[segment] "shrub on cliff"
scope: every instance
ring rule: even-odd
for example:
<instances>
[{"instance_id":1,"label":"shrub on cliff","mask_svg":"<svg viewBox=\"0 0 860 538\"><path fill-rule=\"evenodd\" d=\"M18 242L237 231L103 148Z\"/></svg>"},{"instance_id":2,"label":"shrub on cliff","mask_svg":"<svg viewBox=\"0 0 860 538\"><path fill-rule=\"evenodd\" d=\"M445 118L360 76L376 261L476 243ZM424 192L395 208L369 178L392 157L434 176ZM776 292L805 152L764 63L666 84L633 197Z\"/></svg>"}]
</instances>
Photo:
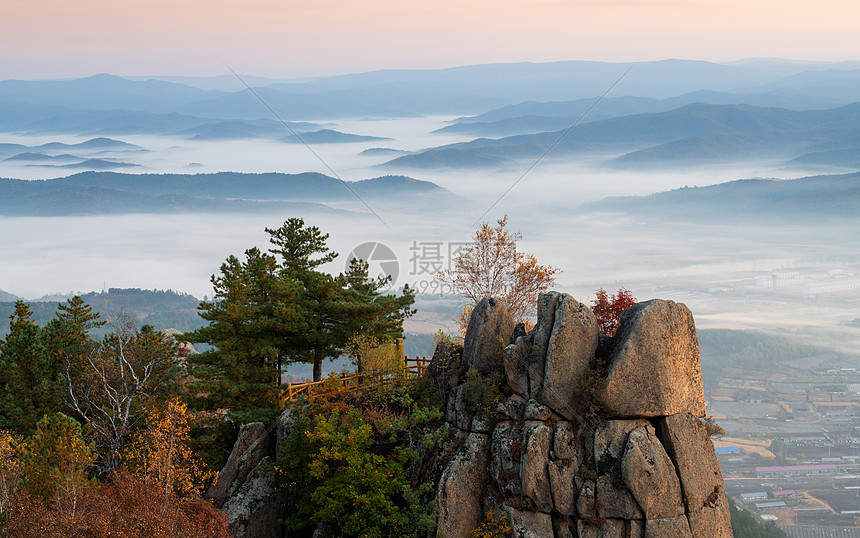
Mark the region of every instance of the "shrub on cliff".
<instances>
[{"instance_id":1,"label":"shrub on cliff","mask_svg":"<svg viewBox=\"0 0 860 538\"><path fill-rule=\"evenodd\" d=\"M322 402L293 407L291 431L285 440L275 468L277 479L293 512L287 517L290 530L311 533L319 522L325 521L344 536L422 536L435 527L435 517L431 514L433 503L428 498L430 485L410 482L405 471L406 464L416 453L419 443L432 442L432 435L425 433L425 427L441 418L441 410L420 405L402 388L364 396L361 400L349 402L345 394Z\"/></svg>"}]
</instances>

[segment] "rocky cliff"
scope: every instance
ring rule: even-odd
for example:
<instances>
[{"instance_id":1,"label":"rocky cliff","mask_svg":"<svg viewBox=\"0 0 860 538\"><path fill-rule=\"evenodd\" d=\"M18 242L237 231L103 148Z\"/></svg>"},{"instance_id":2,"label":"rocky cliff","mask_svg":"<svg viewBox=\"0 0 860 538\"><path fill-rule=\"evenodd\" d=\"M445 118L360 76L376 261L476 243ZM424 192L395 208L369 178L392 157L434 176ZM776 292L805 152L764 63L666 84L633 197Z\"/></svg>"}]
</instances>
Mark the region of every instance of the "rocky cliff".
<instances>
[{"instance_id":1,"label":"rocky cliff","mask_svg":"<svg viewBox=\"0 0 860 538\"><path fill-rule=\"evenodd\" d=\"M692 315L685 305L663 300L644 301L624 311L616 337L600 337L593 312L570 296L553 292L540 296L536 326L528 333L514 323L500 302L484 299L472 314L463 348L445 344L436 349L428 374L444 395L447 427L454 433L450 441L423 455L417 467L428 470L437 484L438 536L465 537L482 523L486 513L507 514L515 537L732 537L728 506L714 449L702 421L705 411L697 339ZM488 408L496 382L507 396L502 403Z\"/></svg>"},{"instance_id":2,"label":"rocky cliff","mask_svg":"<svg viewBox=\"0 0 860 538\"><path fill-rule=\"evenodd\" d=\"M422 382L442 398L445 422L433 437L439 441L427 446L407 466L413 483L433 483L438 517L436 537L467 538L493 514L507 516L514 538L732 537L730 515L715 451L702 420L705 410L696 331L691 313L684 305L659 299L638 303L623 313L616 337L600 337L593 312L570 296L553 292L540 296L536 326L527 333L522 325L516 325L503 305L492 299L483 299L473 311L462 348L446 342L438 346ZM289 409L274 429L258 424L244 425L226 467L206 495L227 513L234 536L290 536L292 532L277 525L287 511L267 472L276 450L292 427ZM314 536L336 536L325 522L319 524Z\"/></svg>"}]
</instances>

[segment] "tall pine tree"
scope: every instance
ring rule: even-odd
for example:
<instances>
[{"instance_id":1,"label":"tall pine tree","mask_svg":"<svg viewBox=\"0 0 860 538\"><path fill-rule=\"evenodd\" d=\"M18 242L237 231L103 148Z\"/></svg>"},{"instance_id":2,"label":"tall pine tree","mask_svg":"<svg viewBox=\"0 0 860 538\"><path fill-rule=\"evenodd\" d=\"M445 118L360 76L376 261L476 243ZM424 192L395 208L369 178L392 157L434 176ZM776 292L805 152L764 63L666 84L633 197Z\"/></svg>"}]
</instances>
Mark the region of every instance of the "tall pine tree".
<instances>
[{"instance_id":1,"label":"tall pine tree","mask_svg":"<svg viewBox=\"0 0 860 538\"><path fill-rule=\"evenodd\" d=\"M375 336L400 336L402 329L402 321L414 312L410 308L415 296L408 287L400 297L381 294L386 279L369 280L366 263L355 261L346 273L334 276L319 270L320 266L335 259L337 255L325 245L329 236L314 226L305 226L303 219L291 218L278 229L266 229L273 247L265 254L255 247L246 251L244 261L232 256L220 267L220 275L212 277L215 302L200 304L201 316L209 321L209 325L185 336L191 341L209 343L214 349L191 358L191 373L198 380L190 386L197 395L198 408L230 408L231 414L241 421L273 418L276 413L281 371L289 362L313 363L315 381L321 378L323 360L341 355L352 335L363 330Z\"/></svg>"},{"instance_id":2,"label":"tall pine tree","mask_svg":"<svg viewBox=\"0 0 860 538\"><path fill-rule=\"evenodd\" d=\"M230 256L220 269L220 275L211 277L216 301L200 303L200 316L210 323L185 337L191 341L208 343L215 347L209 351L189 357L190 372L197 381L190 383L196 406L208 409L229 408L233 416L243 422L272 419L277 409L279 365L283 360L287 343L302 327L302 313L296 305L300 287L294 282L280 279L277 274L277 263L273 256L253 248L245 251L245 261Z\"/></svg>"}]
</instances>

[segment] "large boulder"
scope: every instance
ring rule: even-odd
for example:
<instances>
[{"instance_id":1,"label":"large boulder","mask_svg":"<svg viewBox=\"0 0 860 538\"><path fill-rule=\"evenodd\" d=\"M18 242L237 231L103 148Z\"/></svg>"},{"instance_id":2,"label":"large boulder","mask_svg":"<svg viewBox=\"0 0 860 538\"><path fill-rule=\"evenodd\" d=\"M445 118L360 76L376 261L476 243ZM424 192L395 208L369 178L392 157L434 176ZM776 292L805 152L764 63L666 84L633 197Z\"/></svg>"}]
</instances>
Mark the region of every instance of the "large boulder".
<instances>
[{"instance_id":1,"label":"large boulder","mask_svg":"<svg viewBox=\"0 0 860 538\"><path fill-rule=\"evenodd\" d=\"M692 315L685 305L671 301L655 299L631 306L622 315L611 351L601 403L609 415L617 418L656 417L683 413L704 416L705 408L697 337Z\"/></svg>"},{"instance_id":2,"label":"large boulder","mask_svg":"<svg viewBox=\"0 0 860 538\"><path fill-rule=\"evenodd\" d=\"M535 397L540 394L545 375L545 361L554 324L555 318L556 303L562 298L563 294L554 291L539 295L537 306L537 321L535 326L532 330L529 338L520 341L530 346L520 352L521 360L527 360L527 374L529 385L529 391L528 396Z\"/></svg>"},{"instance_id":3,"label":"large boulder","mask_svg":"<svg viewBox=\"0 0 860 538\"><path fill-rule=\"evenodd\" d=\"M584 519L594 519L597 517L596 502L596 483L591 480L584 480L577 495L576 506L576 512L579 518Z\"/></svg>"},{"instance_id":4,"label":"large boulder","mask_svg":"<svg viewBox=\"0 0 860 538\"><path fill-rule=\"evenodd\" d=\"M579 538L627 538L626 528L627 524L625 520L621 519L608 519L598 518L600 519L582 520L577 520L577 529Z\"/></svg>"},{"instance_id":5,"label":"large boulder","mask_svg":"<svg viewBox=\"0 0 860 538\"><path fill-rule=\"evenodd\" d=\"M723 481L713 445L706 428L699 419L689 414L679 414L665 417L657 420L657 433L677 467L680 479L685 506L689 512L697 511L706 505L712 497L722 487Z\"/></svg>"},{"instance_id":6,"label":"large boulder","mask_svg":"<svg viewBox=\"0 0 860 538\"><path fill-rule=\"evenodd\" d=\"M533 399L529 399L527 403L523 416L524 420L529 421L543 421L541 422L549 421L554 419L558 420L560 418L548 407Z\"/></svg>"},{"instance_id":7,"label":"large boulder","mask_svg":"<svg viewBox=\"0 0 860 538\"><path fill-rule=\"evenodd\" d=\"M692 511L687 514L693 536L695 537L704 536L711 538L733 538L730 515L727 496L721 487L714 496L712 504L709 504L698 510Z\"/></svg>"},{"instance_id":8,"label":"large boulder","mask_svg":"<svg viewBox=\"0 0 860 538\"><path fill-rule=\"evenodd\" d=\"M726 494L722 487L723 481L713 445L704 424L697 418L689 414L679 414L662 418L657 421L657 434L676 465L681 483L683 497L691 529L694 536L712 536L718 538L731 538L730 514Z\"/></svg>"},{"instance_id":9,"label":"large boulder","mask_svg":"<svg viewBox=\"0 0 860 538\"><path fill-rule=\"evenodd\" d=\"M537 321L533 331L533 343L538 349L541 356L545 357L547 352L555 321L556 303L566 295L555 291L551 291L539 295L537 306Z\"/></svg>"},{"instance_id":10,"label":"large boulder","mask_svg":"<svg viewBox=\"0 0 860 538\"><path fill-rule=\"evenodd\" d=\"M469 430L472 415L474 411L469 409L467 403L467 396L464 391L462 384L453 388L448 395L445 418L447 422L462 430Z\"/></svg>"},{"instance_id":11,"label":"large boulder","mask_svg":"<svg viewBox=\"0 0 860 538\"><path fill-rule=\"evenodd\" d=\"M493 480L502 494L507 498L518 497L523 494L523 489L520 472L520 466L522 459L522 445L523 425L509 422L504 422L496 425L493 431L491 445L490 473Z\"/></svg>"},{"instance_id":12,"label":"large boulder","mask_svg":"<svg viewBox=\"0 0 860 538\"><path fill-rule=\"evenodd\" d=\"M174 348L174 360L185 370L187 357L194 355L198 353L191 342L181 339L183 332L173 328L169 328L161 331L165 343Z\"/></svg>"},{"instance_id":13,"label":"large boulder","mask_svg":"<svg viewBox=\"0 0 860 538\"><path fill-rule=\"evenodd\" d=\"M577 538L576 530L575 521L571 520L562 520L557 522L557 526L555 530L555 538Z\"/></svg>"},{"instance_id":14,"label":"large boulder","mask_svg":"<svg viewBox=\"0 0 860 538\"><path fill-rule=\"evenodd\" d=\"M259 463L247 476L241 487L228 498L222 508L227 517L231 535L237 538L268 538L279 535L279 524L281 501L279 493L272 483L273 479L271 472L264 469L272 465L271 457L265 456Z\"/></svg>"},{"instance_id":15,"label":"large boulder","mask_svg":"<svg viewBox=\"0 0 860 538\"><path fill-rule=\"evenodd\" d=\"M462 372L466 372L470 369L474 369L479 373L485 375L491 372L497 363L501 363L502 355L502 350L508 343L514 330L515 322L507 308L500 300L489 298L484 298L475 307L471 315L464 340Z\"/></svg>"},{"instance_id":16,"label":"large boulder","mask_svg":"<svg viewBox=\"0 0 860 538\"><path fill-rule=\"evenodd\" d=\"M550 454L551 460L548 467L551 491L555 510L561 514L570 516L576 514L576 494L575 479L578 474L582 458L576 444L576 437L570 422L560 422L556 426L553 438L553 445Z\"/></svg>"},{"instance_id":17,"label":"large boulder","mask_svg":"<svg viewBox=\"0 0 860 538\"><path fill-rule=\"evenodd\" d=\"M511 420L518 421L523 420L524 414L528 404L527 400L518 395L513 395L497 406L497 413L503 417Z\"/></svg>"},{"instance_id":18,"label":"large boulder","mask_svg":"<svg viewBox=\"0 0 860 538\"><path fill-rule=\"evenodd\" d=\"M252 471L257 468L261 460L273 452L273 440L264 424L257 422L242 425L237 439L234 445L225 467L219 472L215 483L205 492L204 496L212 501L217 508L221 508L227 499L233 495L245 482Z\"/></svg>"},{"instance_id":19,"label":"large boulder","mask_svg":"<svg viewBox=\"0 0 860 538\"><path fill-rule=\"evenodd\" d=\"M641 509L630 491L625 487L622 475L621 462L627 443L629 433L635 429L647 425L647 421L639 420L609 420L599 425L595 434L594 449L597 475L596 486L596 496L597 516L601 518L642 519L643 515Z\"/></svg>"},{"instance_id":20,"label":"large boulder","mask_svg":"<svg viewBox=\"0 0 860 538\"><path fill-rule=\"evenodd\" d=\"M468 536L471 531L479 526L483 515L482 504L482 495L486 477L487 456L490 446L489 436L472 432L466 439L459 451L454 455L442 474L437 489L437 503L438 511L437 536Z\"/></svg>"},{"instance_id":21,"label":"large boulder","mask_svg":"<svg viewBox=\"0 0 860 538\"><path fill-rule=\"evenodd\" d=\"M527 333L523 327L515 328L500 303L484 299L473 312L461 361L454 346L438 348L429 374L445 394L447 428L455 433L455 441L441 441L410 467L415 475L436 484L438 520L437 536L468 536L481 522L487 507L509 515L514 537L597 538L622 538L711 536L729 538L731 531L726 498L713 448L698 416L705 412L698 349L692 317L684 305L655 299L627 309L616 337L599 337L593 312L567 295L553 292L539 296L537 325ZM473 408L486 377L495 376L501 361L512 393L490 408Z\"/></svg>"},{"instance_id":22,"label":"large boulder","mask_svg":"<svg viewBox=\"0 0 860 538\"><path fill-rule=\"evenodd\" d=\"M639 427L630 432L622 462L622 476L625 483L642 509L647 520L673 517L684 514L680 484L674 465L657 437L653 435L649 428Z\"/></svg>"},{"instance_id":23,"label":"large boulder","mask_svg":"<svg viewBox=\"0 0 860 538\"><path fill-rule=\"evenodd\" d=\"M525 447L520 468L523 493L530 499L537 510L543 512L548 513L552 511L553 505L548 467L550 447L552 440L553 432L548 426L541 422L527 422L523 428Z\"/></svg>"},{"instance_id":24,"label":"large boulder","mask_svg":"<svg viewBox=\"0 0 860 538\"><path fill-rule=\"evenodd\" d=\"M577 416L577 403L581 401L585 389L586 379L597 350L599 332L596 317L590 309L567 294L557 296L552 328L548 339L544 365L544 377L540 392L539 399L559 414L570 420Z\"/></svg>"},{"instance_id":25,"label":"large boulder","mask_svg":"<svg viewBox=\"0 0 860 538\"><path fill-rule=\"evenodd\" d=\"M536 355L532 356L532 346L521 336L515 344L511 344L505 347L503 351L503 361L506 378L509 387L514 393L527 398L529 394L529 364L543 359Z\"/></svg>"}]
</instances>

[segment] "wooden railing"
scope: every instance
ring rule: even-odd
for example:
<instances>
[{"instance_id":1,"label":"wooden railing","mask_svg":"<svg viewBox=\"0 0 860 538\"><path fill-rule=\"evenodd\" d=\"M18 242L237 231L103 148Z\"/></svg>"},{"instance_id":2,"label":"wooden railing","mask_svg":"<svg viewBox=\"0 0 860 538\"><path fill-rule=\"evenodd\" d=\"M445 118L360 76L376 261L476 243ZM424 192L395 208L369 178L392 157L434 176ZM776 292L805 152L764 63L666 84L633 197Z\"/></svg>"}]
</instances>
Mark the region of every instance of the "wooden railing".
<instances>
[{"instance_id":1,"label":"wooden railing","mask_svg":"<svg viewBox=\"0 0 860 538\"><path fill-rule=\"evenodd\" d=\"M402 384L407 380L421 377L431 361L425 357L412 357L404 356L404 367L349 374L342 374L337 377L338 383L335 390L343 390L352 395L359 394L385 386ZM281 390L280 397L281 410L286 402L294 400L303 394L308 402L326 395L332 391L324 386L327 381L323 380L314 382L309 379L303 383L289 383Z\"/></svg>"}]
</instances>

